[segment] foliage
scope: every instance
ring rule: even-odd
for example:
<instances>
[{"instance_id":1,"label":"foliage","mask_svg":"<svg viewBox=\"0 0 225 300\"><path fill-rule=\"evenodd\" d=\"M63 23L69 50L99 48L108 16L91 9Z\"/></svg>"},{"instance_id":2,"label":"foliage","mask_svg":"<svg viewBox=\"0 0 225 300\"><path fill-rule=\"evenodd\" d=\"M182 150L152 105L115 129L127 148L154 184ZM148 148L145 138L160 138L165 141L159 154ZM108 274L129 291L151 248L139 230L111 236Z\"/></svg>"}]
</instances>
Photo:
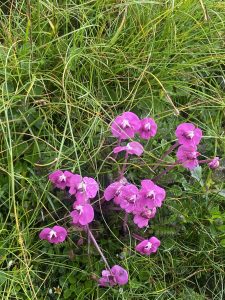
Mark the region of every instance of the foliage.
<instances>
[{"instance_id":1,"label":"foliage","mask_svg":"<svg viewBox=\"0 0 225 300\"><path fill-rule=\"evenodd\" d=\"M0 112L0 169L1 199L0 222L1 235L0 248L0 291L1 299L70 299L224 299L224 264L225 252L224 221L224 166L215 174L205 168L194 176L181 168L162 178L159 184L170 187L166 202L145 234L157 234L163 243L157 254L149 258L143 257L134 252L130 235L122 236L118 221L112 222L110 216L104 215L106 233L97 218L95 232L100 244L111 251L107 255L112 263L121 260L129 271L130 277L129 285L123 288L100 289L92 279L98 277L104 265L93 247L85 239L83 247L77 245L81 232L74 232L73 238L65 244L54 246L38 241L38 234L41 227L47 225L52 226L58 219L65 227L70 221L67 217L69 210L67 199L46 184L47 174L59 167L94 177L101 183L101 191L108 184L117 171L117 167L109 154L114 141L109 132L109 123L119 113L129 110L136 112L141 116L152 115L160 128L155 139L147 144L141 166L135 158L129 162L128 168L131 181L138 182L140 178L153 176L152 164L169 146L169 140L175 139L174 130L177 124L186 121L194 122L205 132L201 152L207 156L224 156L224 64L225 60L224 43L225 4L220 0L135 1L99 0L95 1L73 0L54 0L22 1L14 0L1 3L0 56L1 71L0 76L1 91ZM121 219L121 215L114 212L115 218ZM173 161L174 157L169 155L168 160Z\"/></svg>"}]
</instances>

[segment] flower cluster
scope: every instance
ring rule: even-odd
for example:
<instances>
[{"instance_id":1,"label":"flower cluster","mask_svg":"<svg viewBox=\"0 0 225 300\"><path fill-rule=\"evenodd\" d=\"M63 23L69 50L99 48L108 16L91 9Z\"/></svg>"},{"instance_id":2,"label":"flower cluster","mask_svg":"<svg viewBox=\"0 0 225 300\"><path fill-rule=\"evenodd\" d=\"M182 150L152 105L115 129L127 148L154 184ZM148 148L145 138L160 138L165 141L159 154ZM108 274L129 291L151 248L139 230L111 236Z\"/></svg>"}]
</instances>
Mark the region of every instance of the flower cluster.
<instances>
[{"instance_id":1,"label":"flower cluster","mask_svg":"<svg viewBox=\"0 0 225 300\"><path fill-rule=\"evenodd\" d=\"M166 190L157 184L157 180L169 170L177 165L182 165L186 168L192 170L201 163L207 163L211 169L215 169L219 167L219 158L199 160L200 153L197 148L202 138L202 130L189 123L184 123L179 125L176 130L177 141L163 157L169 154L177 147L177 162L162 172L155 177L141 180L139 185L129 182L125 177L127 161L130 155L142 156L144 148L140 142L136 141L129 141L124 144L124 140L137 138L148 140L156 135L157 131L157 125L153 119L148 117L141 119L133 112L126 112L116 117L111 126L112 135L118 139L118 145L112 150L116 157L119 152L125 152L125 160L123 166L118 175L117 179L104 189L104 199L106 205L110 201L120 209L124 214L124 226L129 220L129 216L131 216L134 224L140 229L149 226L149 221L153 219L166 198ZM49 180L55 188L66 191L70 196L73 202L70 214L72 226L77 226L85 231L102 257L107 269L103 270L101 278L98 281L99 286L106 287L120 285L125 285L128 281L128 272L119 265L114 265L111 269L93 234L89 226L94 219L94 212L95 206L93 200L99 193L99 186L95 179L90 177L83 177L79 174L74 174L69 171L56 170L49 175ZM40 239L45 240L52 244L62 243L66 240L68 233L67 229L61 226L56 225L51 228L44 228L39 234ZM132 236L141 242L136 245L135 250L141 254L148 256L156 252L161 243L157 237L153 236L147 239L133 233Z\"/></svg>"},{"instance_id":2,"label":"flower cluster","mask_svg":"<svg viewBox=\"0 0 225 300\"><path fill-rule=\"evenodd\" d=\"M202 130L198 128L197 128L191 123L181 123L177 128L175 132L176 136L178 140L179 147L176 155L179 163L183 165L183 167L188 168L186 169L192 170L200 164L198 163L208 162L208 166L212 169L215 169L219 167L219 159L220 158L216 157L212 160L207 160L199 161L198 157L201 155L198 151L198 149L197 148L202 138Z\"/></svg>"},{"instance_id":3,"label":"flower cluster","mask_svg":"<svg viewBox=\"0 0 225 300\"><path fill-rule=\"evenodd\" d=\"M128 213L132 213L134 216L134 223L140 228L147 226L150 219L154 218L156 213L157 207L161 207L163 201L165 200L166 194L165 190L157 185L153 181L146 179L141 181L141 188L139 189L134 184L130 184L124 177L122 179L111 184L106 188L104 192L104 196L106 201L113 200L114 203L119 206Z\"/></svg>"}]
</instances>

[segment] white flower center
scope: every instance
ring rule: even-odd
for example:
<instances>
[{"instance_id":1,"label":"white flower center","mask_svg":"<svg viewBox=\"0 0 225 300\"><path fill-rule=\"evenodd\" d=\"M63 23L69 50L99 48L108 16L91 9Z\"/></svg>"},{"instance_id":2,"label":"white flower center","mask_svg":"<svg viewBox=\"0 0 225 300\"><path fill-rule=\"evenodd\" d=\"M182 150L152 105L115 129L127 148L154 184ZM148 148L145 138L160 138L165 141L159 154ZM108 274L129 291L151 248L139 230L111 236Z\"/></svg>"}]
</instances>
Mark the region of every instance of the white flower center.
<instances>
[{"instance_id":1,"label":"white flower center","mask_svg":"<svg viewBox=\"0 0 225 300\"><path fill-rule=\"evenodd\" d=\"M59 180L60 182L64 181L65 183L66 179L66 177L63 173L63 175L59 176Z\"/></svg>"},{"instance_id":2,"label":"white flower center","mask_svg":"<svg viewBox=\"0 0 225 300\"><path fill-rule=\"evenodd\" d=\"M126 147L127 147L127 150L131 150L132 148L129 143L128 143Z\"/></svg>"},{"instance_id":3,"label":"white flower center","mask_svg":"<svg viewBox=\"0 0 225 300\"><path fill-rule=\"evenodd\" d=\"M74 208L79 212L79 216L80 215L83 213L83 206L82 205L78 205Z\"/></svg>"},{"instance_id":4,"label":"white flower center","mask_svg":"<svg viewBox=\"0 0 225 300\"><path fill-rule=\"evenodd\" d=\"M151 241L150 243L149 241L144 248L147 250L151 249L152 245Z\"/></svg>"},{"instance_id":5,"label":"white flower center","mask_svg":"<svg viewBox=\"0 0 225 300\"><path fill-rule=\"evenodd\" d=\"M147 194L147 198L154 199L155 199L155 192L152 190L150 190Z\"/></svg>"},{"instance_id":6,"label":"white flower center","mask_svg":"<svg viewBox=\"0 0 225 300\"><path fill-rule=\"evenodd\" d=\"M148 123L144 125L144 129L148 131L151 129L151 125L152 124Z\"/></svg>"},{"instance_id":7,"label":"white flower center","mask_svg":"<svg viewBox=\"0 0 225 300\"><path fill-rule=\"evenodd\" d=\"M86 191L86 184L82 181L78 186L78 190L83 192Z\"/></svg>"},{"instance_id":8,"label":"white flower center","mask_svg":"<svg viewBox=\"0 0 225 300\"><path fill-rule=\"evenodd\" d=\"M189 131L187 134L187 138L188 136L191 140L194 136L194 131Z\"/></svg>"},{"instance_id":9,"label":"white flower center","mask_svg":"<svg viewBox=\"0 0 225 300\"><path fill-rule=\"evenodd\" d=\"M49 233L49 237L51 240L54 236L55 239L57 237L57 233L53 230L52 229Z\"/></svg>"},{"instance_id":10,"label":"white flower center","mask_svg":"<svg viewBox=\"0 0 225 300\"><path fill-rule=\"evenodd\" d=\"M132 196L127 198L127 202L134 204L136 202L137 196L136 195L132 195Z\"/></svg>"},{"instance_id":11,"label":"white flower center","mask_svg":"<svg viewBox=\"0 0 225 300\"><path fill-rule=\"evenodd\" d=\"M121 127L124 129L130 127L131 127L129 121L126 119L124 119L121 124Z\"/></svg>"}]
</instances>

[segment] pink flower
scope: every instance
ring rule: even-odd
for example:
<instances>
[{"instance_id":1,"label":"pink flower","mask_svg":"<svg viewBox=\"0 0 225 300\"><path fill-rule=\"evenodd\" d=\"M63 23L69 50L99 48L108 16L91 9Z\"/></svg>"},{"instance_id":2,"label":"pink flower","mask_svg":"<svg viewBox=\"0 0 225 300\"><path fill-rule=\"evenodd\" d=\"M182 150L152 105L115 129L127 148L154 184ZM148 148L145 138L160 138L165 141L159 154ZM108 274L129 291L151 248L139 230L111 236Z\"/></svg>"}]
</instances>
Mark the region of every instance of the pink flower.
<instances>
[{"instance_id":1,"label":"pink flower","mask_svg":"<svg viewBox=\"0 0 225 300\"><path fill-rule=\"evenodd\" d=\"M129 184L127 185L122 187L121 190L120 194L118 196L118 201L120 205L120 207L126 211L126 212L130 213L135 210L136 205L139 198L139 192L138 188L134 185L133 184Z\"/></svg>"},{"instance_id":2,"label":"pink flower","mask_svg":"<svg viewBox=\"0 0 225 300\"><path fill-rule=\"evenodd\" d=\"M118 153L122 151L126 151L129 154L134 154L138 156L140 156L143 152L144 151L143 147L140 143L136 142L131 142L129 143L125 146L118 146L113 149L114 154L115 153Z\"/></svg>"},{"instance_id":3,"label":"pink flower","mask_svg":"<svg viewBox=\"0 0 225 300\"><path fill-rule=\"evenodd\" d=\"M75 195L77 200L80 201L84 201L84 202L95 197L99 189L98 183L92 178L88 177L81 178L83 177L81 175L76 174L72 176L70 180L70 187L69 192L71 195Z\"/></svg>"},{"instance_id":4,"label":"pink flower","mask_svg":"<svg viewBox=\"0 0 225 300\"><path fill-rule=\"evenodd\" d=\"M175 133L179 143L186 146L194 146L199 144L202 137L202 133L201 129L195 127L193 124L189 123L181 123L177 128Z\"/></svg>"},{"instance_id":5,"label":"pink flower","mask_svg":"<svg viewBox=\"0 0 225 300\"><path fill-rule=\"evenodd\" d=\"M156 213L156 207L151 208L151 205L149 205L149 201L148 201L141 199L137 202L137 205L134 211L133 212L135 216L134 217L134 223L140 228L147 226L150 219L154 218L154 217Z\"/></svg>"},{"instance_id":6,"label":"pink flower","mask_svg":"<svg viewBox=\"0 0 225 300\"><path fill-rule=\"evenodd\" d=\"M75 201L73 205L73 209L74 209L70 214L70 215L72 218L73 219L72 224L77 225L75 224L82 225L86 225L94 220L94 212L93 208L90 204L79 202L81 201Z\"/></svg>"},{"instance_id":7,"label":"pink flower","mask_svg":"<svg viewBox=\"0 0 225 300\"><path fill-rule=\"evenodd\" d=\"M104 193L104 197L106 201L113 199L115 204L119 204L120 202L119 198L118 197L121 191L122 187L126 185L127 183L127 181L125 177L122 178L122 179L109 185L105 190Z\"/></svg>"},{"instance_id":8,"label":"pink flower","mask_svg":"<svg viewBox=\"0 0 225 300\"><path fill-rule=\"evenodd\" d=\"M188 146L181 145L178 149L176 156L177 156L179 164L180 163L182 163L183 167L184 167L191 170L198 166L198 161L197 157L201 154L198 152L197 151L197 147L195 146Z\"/></svg>"},{"instance_id":9,"label":"pink flower","mask_svg":"<svg viewBox=\"0 0 225 300\"><path fill-rule=\"evenodd\" d=\"M153 119L151 118L145 118L141 120L141 126L139 130L140 137L147 140L150 138L155 136L157 131L157 125Z\"/></svg>"},{"instance_id":10,"label":"pink flower","mask_svg":"<svg viewBox=\"0 0 225 300\"><path fill-rule=\"evenodd\" d=\"M131 138L133 138L136 132L139 130L140 126L140 121L137 115L131 112L124 112L123 114L117 117L116 117L111 126L111 131L113 135L114 136L123 140Z\"/></svg>"},{"instance_id":11,"label":"pink flower","mask_svg":"<svg viewBox=\"0 0 225 300\"><path fill-rule=\"evenodd\" d=\"M143 200L146 200L148 204L148 207L152 209L154 207L161 207L162 203L164 200L166 196L166 193L164 189L155 184L150 180L145 179L147 180L141 180L141 186L140 194Z\"/></svg>"},{"instance_id":12,"label":"pink flower","mask_svg":"<svg viewBox=\"0 0 225 300\"><path fill-rule=\"evenodd\" d=\"M99 280L99 285L105 287L117 285L123 285L127 284L128 280L128 275L127 271L118 265L114 265L110 270L103 270L102 272L102 276Z\"/></svg>"},{"instance_id":13,"label":"pink flower","mask_svg":"<svg viewBox=\"0 0 225 300\"><path fill-rule=\"evenodd\" d=\"M56 244L61 243L66 239L67 235L67 230L63 227L59 226L55 226L51 229L52 228L45 228L40 232L39 237L39 238L43 240L47 240L48 242Z\"/></svg>"},{"instance_id":14,"label":"pink flower","mask_svg":"<svg viewBox=\"0 0 225 300\"><path fill-rule=\"evenodd\" d=\"M71 172L67 171L64 172L60 170L57 170L55 171L49 175L49 179L57 188L64 189L69 186L71 176L73 176L73 174Z\"/></svg>"},{"instance_id":15,"label":"pink flower","mask_svg":"<svg viewBox=\"0 0 225 300\"><path fill-rule=\"evenodd\" d=\"M219 159L219 157L215 157L212 161L208 163L208 165L210 169L217 169L218 168L220 164Z\"/></svg>"},{"instance_id":16,"label":"pink flower","mask_svg":"<svg viewBox=\"0 0 225 300\"><path fill-rule=\"evenodd\" d=\"M149 239L141 242L135 247L135 250L144 255L149 255L156 252L161 243L157 238L153 236Z\"/></svg>"}]
</instances>

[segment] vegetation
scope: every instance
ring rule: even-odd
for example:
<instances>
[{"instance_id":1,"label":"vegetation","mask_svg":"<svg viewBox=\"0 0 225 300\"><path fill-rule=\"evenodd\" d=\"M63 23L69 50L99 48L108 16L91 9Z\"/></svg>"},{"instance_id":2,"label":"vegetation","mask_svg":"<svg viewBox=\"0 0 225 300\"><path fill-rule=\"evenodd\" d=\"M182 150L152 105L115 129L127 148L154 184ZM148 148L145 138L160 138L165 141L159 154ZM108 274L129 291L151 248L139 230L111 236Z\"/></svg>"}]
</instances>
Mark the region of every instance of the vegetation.
<instances>
[{"instance_id":1,"label":"vegetation","mask_svg":"<svg viewBox=\"0 0 225 300\"><path fill-rule=\"evenodd\" d=\"M55 246L39 240L38 234L45 225L54 226L56 221L67 228L72 220L68 217L71 203L48 183L48 174L58 168L65 169L95 178L100 184L100 195L114 177L122 160L115 162L111 159L112 147L116 143L109 130L110 122L119 114L125 111L133 111L141 117L152 116L158 124L158 135L146 144L142 162L133 157L128 163L129 180L137 184L143 178L152 178L155 174L152 168L155 159L160 157L175 139L174 129L182 122L193 122L204 131L200 152L207 157L224 157L225 141L224 134L225 118L225 49L225 2L217 0L120 0L26 0L14 0L1 3L0 56L0 79L1 89L0 112L0 173L1 198L0 221L0 286L0 298L12 300L22 299L41 300L64 299L115 299L134 300L155 299L198 300L209 299L222 300L225 296L224 280L225 264L225 219L224 160L218 171L211 171L205 166L192 173L180 167L161 178L159 184L167 190L167 199L149 228L145 231L145 236L155 235L162 241L158 253L145 258L134 251L135 242L130 233L135 227L130 222L130 231L124 236L121 230L123 214L98 210L92 229L110 263L123 265L129 272L129 284L121 288L100 288L94 279L99 277L104 265L96 251L81 232L71 229L70 238L67 242ZM157 170L157 175L168 162L173 162L175 157L172 153Z\"/></svg>"}]
</instances>

